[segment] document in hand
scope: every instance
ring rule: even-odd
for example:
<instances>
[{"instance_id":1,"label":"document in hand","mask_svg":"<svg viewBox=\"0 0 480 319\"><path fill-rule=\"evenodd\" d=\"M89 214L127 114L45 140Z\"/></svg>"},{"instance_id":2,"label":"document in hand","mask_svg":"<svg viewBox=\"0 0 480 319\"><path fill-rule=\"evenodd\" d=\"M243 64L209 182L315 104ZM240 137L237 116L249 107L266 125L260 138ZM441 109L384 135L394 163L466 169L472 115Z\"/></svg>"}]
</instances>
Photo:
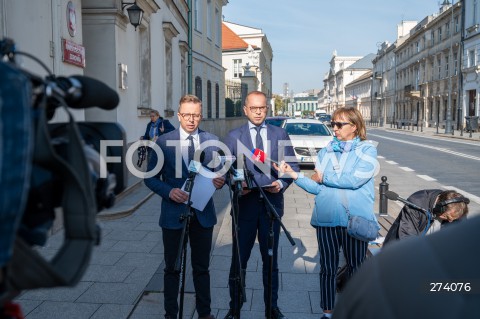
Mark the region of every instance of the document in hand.
<instances>
[{"instance_id":1,"label":"document in hand","mask_svg":"<svg viewBox=\"0 0 480 319\"><path fill-rule=\"evenodd\" d=\"M208 202L212 197L216 189L213 183L213 178L216 177L212 174L208 174L210 176L205 176L206 174L197 174L195 178L191 196L192 207L200 211L203 211ZM184 191L185 183L184 183L181 189ZM187 204L187 202L184 203Z\"/></svg>"}]
</instances>

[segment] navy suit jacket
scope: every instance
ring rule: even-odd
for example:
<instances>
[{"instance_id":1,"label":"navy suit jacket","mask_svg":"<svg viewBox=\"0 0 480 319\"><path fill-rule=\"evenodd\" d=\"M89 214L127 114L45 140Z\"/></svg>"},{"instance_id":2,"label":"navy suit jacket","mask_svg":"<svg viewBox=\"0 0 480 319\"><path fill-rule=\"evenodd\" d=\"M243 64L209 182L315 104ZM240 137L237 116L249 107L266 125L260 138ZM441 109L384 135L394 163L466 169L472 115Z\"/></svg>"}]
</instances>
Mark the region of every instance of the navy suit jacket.
<instances>
[{"instance_id":1,"label":"navy suit jacket","mask_svg":"<svg viewBox=\"0 0 480 319\"><path fill-rule=\"evenodd\" d=\"M173 229L180 229L184 226L180 221L180 216L185 212L186 204L174 202L169 197L170 191L174 188L181 188L188 177L188 168L185 164L181 155L178 157L181 162L181 177L176 177L176 156L175 152L181 152L180 147L171 146L167 146L167 141L171 140L175 141L179 141L181 132L177 129L173 131L162 135L155 141L160 147L164 156L164 163L160 171L157 175L145 180L146 186L162 197L161 212L159 224L162 228ZM196 216L200 224L204 227L213 227L217 221L213 200L211 198L203 211L195 210ZM214 152L218 148L211 146L204 149L205 157L202 163L204 167L212 161ZM210 140L218 140L217 136L198 129L200 143ZM151 171L155 166L158 158L156 152L152 152L152 156L148 163L148 171Z\"/></svg>"},{"instance_id":2,"label":"navy suit jacket","mask_svg":"<svg viewBox=\"0 0 480 319\"><path fill-rule=\"evenodd\" d=\"M268 170L262 171L253 163L251 150L254 150L248 125L248 121L245 125L230 131L224 141L228 148L237 159L236 164L240 169L239 160L243 162L243 153L246 158L245 164L248 170L252 172L254 178L260 186L268 185L279 179L278 172L272 167ZM270 144L269 154L267 153L268 157L273 160L279 162L285 158L279 158L279 147L283 147L284 156L289 156L291 160L296 157L288 135L284 129L271 125L267 124L267 139ZM283 193L293 181L291 178L282 178L283 188L281 192L275 193L265 192L268 198L275 208L279 216L283 216ZM257 207L262 204L258 203L258 196L252 200L251 196L241 196L239 200L243 203L242 207L247 207L240 214L240 218L255 218L258 211ZM299 171L298 163L296 161L287 161L295 171ZM243 145L239 149L239 142ZM272 163L266 163L267 167ZM281 141L285 141L282 145ZM268 175L263 172L268 172ZM247 209L251 206L252 209Z\"/></svg>"}]
</instances>

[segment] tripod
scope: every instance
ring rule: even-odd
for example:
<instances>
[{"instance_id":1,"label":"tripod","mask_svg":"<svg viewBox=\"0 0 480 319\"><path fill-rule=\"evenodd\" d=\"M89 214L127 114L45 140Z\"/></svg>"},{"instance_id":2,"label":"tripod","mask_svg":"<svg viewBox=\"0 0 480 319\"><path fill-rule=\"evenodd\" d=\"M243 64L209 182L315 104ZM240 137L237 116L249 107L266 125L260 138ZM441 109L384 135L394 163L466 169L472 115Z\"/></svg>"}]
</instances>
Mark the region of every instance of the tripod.
<instances>
[{"instance_id":1,"label":"tripod","mask_svg":"<svg viewBox=\"0 0 480 319\"><path fill-rule=\"evenodd\" d=\"M268 199L264 191L255 179L253 173L248 170L245 165L245 174L247 178L254 182L256 188L260 193L260 197L264 203L266 210L268 216L270 220L269 227L268 252L268 258L269 262L268 267L267 295L267 303L266 307L267 313L267 318L271 319L272 301L272 287L273 265L274 233L274 221L277 220L284 231L288 239L292 246L294 246L295 242L286 228L282 222L279 216L274 207Z\"/></svg>"},{"instance_id":2,"label":"tripod","mask_svg":"<svg viewBox=\"0 0 480 319\"><path fill-rule=\"evenodd\" d=\"M180 245L178 250L177 257L174 269L176 271L181 271L180 280L180 292L179 315L179 319L183 318L183 310L184 298L185 286L186 268L187 252L187 248L189 233L190 222L193 215L191 204L191 198L195 175L191 174L186 181L185 190L189 192L187 203L184 213L180 217L180 221L183 222L183 226L181 235L180 240Z\"/></svg>"},{"instance_id":3,"label":"tripod","mask_svg":"<svg viewBox=\"0 0 480 319\"><path fill-rule=\"evenodd\" d=\"M240 250L238 240L238 216L239 208L238 199L241 195L243 188L240 180L237 180L233 189L233 199L230 191L230 196L232 204L231 208L232 216L232 235L233 239L232 244L232 263L234 266L233 271L234 275L233 279L234 285L233 289L234 293L233 304L234 318L240 319L241 305L246 302L245 283L245 273L241 266ZM228 188L232 190L230 181L231 175L228 171L226 177Z\"/></svg>"}]
</instances>

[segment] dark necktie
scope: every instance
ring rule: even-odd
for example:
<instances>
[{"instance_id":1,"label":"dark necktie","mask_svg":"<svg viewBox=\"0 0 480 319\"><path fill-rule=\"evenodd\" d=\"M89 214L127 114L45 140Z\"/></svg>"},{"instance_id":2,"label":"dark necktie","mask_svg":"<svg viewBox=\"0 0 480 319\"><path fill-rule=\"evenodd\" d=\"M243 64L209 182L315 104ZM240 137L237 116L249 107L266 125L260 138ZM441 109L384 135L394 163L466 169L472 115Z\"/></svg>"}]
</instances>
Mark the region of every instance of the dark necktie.
<instances>
[{"instance_id":1,"label":"dark necktie","mask_svg":"<svg viewBox=\"0 0 480 319\"><path fill-rule=\"evenodd\" d=\"M187 139L189 140L188 153L188 165L193 160L194 156L195 149L193 141L193 136L191 135L189 135Z\"/></svg>"},{"instance_id":2,"label":"dark necktie","mask_svg":"<svg viewBox=\"0 0 480 319\"><path fill-rule=\"evenodd\" d=\"M260 126L255 127L255 128L257 132L256 137L256 148L262 150L263 150L263 141L260 132L262 127Z\"/></svg>"}]
</instances>

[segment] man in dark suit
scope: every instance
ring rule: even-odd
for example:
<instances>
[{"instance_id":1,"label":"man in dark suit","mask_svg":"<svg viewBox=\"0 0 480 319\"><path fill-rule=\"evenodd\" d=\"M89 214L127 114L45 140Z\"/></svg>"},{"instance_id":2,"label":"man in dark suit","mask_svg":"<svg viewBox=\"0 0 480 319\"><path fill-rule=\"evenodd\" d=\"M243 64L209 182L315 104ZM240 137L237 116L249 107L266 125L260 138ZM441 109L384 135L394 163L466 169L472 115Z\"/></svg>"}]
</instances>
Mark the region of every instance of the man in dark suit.
<instances>
[{"instance_id":1,"label":"man in dark suit","mask_svg":"<svg viewBox=\"0 0 480 319\"><path fill-rule=\"evenodd\" d=\"M267 113L267 98L263 92L253 91L248 94L245 101L244 112L249 121L244 125L229 132L224 142L237 159L237 167L240 167L239 160L245 154L248 159L244 164L248 170L253 173L253 177L260 186L271 185L271 187L265 189L267 198L271 202L279 216L283 216L284 202L283 192L291 183L292 179L279 179L277 172L267 160L266 165L252 162L252 149L261 149L274 161L287 160L295 171L299 170L289 138L285 130L275 126L264 124ZM239 200L238 233L238 240L242 272L246 268L257 234L263 263L264 303L268 305L268 272L269 266L268 243L270 224L270 219L263 201L258 190L245 190ZM274 236L273 259L271 314L272 319L285 318L278 307L277 303L279 286L277 256L280 222L275 219L273 225ZM230 292L230 309L225 319L235 318L235 281L234 264L232 259L229 282ZM236 253L234 246L232 254Z\"/></svg>"},{"instance_id":2,"label":"man in dark suit","mask_svg":"<svg viewBox=\"0 0 480 319\"><path fill-rule=\"evenodd\" d=\"M194 95L185 95L179 102L178 117L181 128L162 135L155 141L163 153L164 163L159 173L155 176L145 180L145 184L153 191L162 197L161 214L159 223L162 228L165 264L164 275L164 296L165 318L177 318L178 308L177 298L179 290L179 272L174 270L182 232L183 225L179 218L185 211L188 194L181 189L189 173L188 168L193 156L194 150L198 150L203 142L219 139L214 135L198 129L202 116L202 102ZM191 250L191 260L193 271L193 280L196 293L196 308L200 319L214 319L210 306L211 301L210 288L209 263L212 241L213 227L217 221L213 200L211 198L202 212L192 208L189 229L189 239ZM212 161L214 147L210 146L204 149L205 157L202 163L204 166ZM157 163L157 153L152 151L152 158L148 165L148 171L154 169ZM214 186L218 189L224 185L224 177L215 177L213 181Z\"/></svg>"}]
</instances>

